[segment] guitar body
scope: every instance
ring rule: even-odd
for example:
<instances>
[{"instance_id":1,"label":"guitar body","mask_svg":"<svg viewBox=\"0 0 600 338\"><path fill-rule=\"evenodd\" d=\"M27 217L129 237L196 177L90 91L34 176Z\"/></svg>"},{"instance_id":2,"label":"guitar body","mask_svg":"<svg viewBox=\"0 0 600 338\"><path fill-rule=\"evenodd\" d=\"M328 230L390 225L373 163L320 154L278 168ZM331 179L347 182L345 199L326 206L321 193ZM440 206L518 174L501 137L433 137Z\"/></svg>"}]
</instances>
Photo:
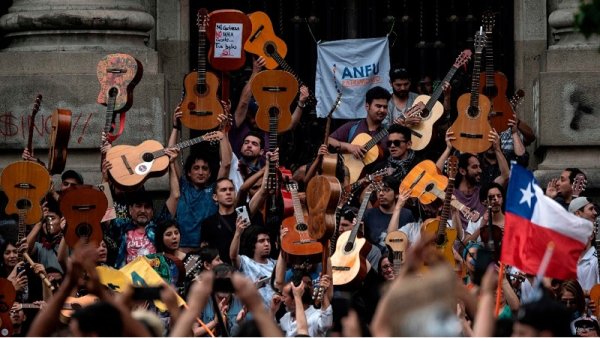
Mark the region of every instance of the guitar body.
<instances>
[{"instance_id":1,"label":"guitar body","mask_svg":"<svg viewBox=\"0 0 600 338\"><path fill-rule=\"evenodd\" d=\"M328 154L330 153L323 155L321 162L322 174L323 175L331 176L336 177L336 173L338 161L338 155L336 154Z\"/></svg>"},{"instance_id":2,"label":"guitar body","mask_svg":"<svg viewBox=\"0 0 600 338\"><path fill-rule=\"evenodd\" d=\"M301 264L305 262L318 263L321 259L321 254L323 250L323 245L318 241L310 236L308 230L308 224L312 223L308 215L309 214L303 214L307 224L298 224L295 216L292 216L285 219L282 224L282 228L286 228L288 231L281 241L281 248L288 256L288 264Z\"/></svg>"},{"instance_id":3,"label":"guitar body","mask_svg":"<svg viewBox=\"0 0 600 338\"><path fill-rule=\"evenodd\" d=\"M445 236L438 241L437 234L438 236L438 228L440 224L440 219L435 218L433 219L429 219L424 222L421 229L422 233L427 233L432 235L436 237L434 244L436 248L442 255L446 260L446 261L450 263L452 267L455 267L455 263L453 251L453 244L457 237L457 230L454 228L445 228Z\"/></svg>"},{"instance_id":4,"label":"guitar body","mask_svg":"<svg viewBox=\"0 0 600 338\"><path fill-rule=\"evenodd\" d=\"M84 307L91 305L100 300L96 296L90 294L80 297L67 297L63 306L63 310L61 310L60 315L61 321L65 322L67 320L72 316L73 312Z\"/></svg>"},{"instance_id":5,"label":"guitar body","mask_svg":"<svg viewBox=\"0 0 600 338\"><path fill-rule=\"evenodd\" d=\"M149 153L165 149L160 142L153 140L146 140L137 146L119 145L111 148L106 155L106 159L111 163L112 167L109 171L110 175L118 184L128 187L136 186L144 182L150 174L159 175L167 170L169 163L169 158L166 156L155 158L149 161L144 160L143 155Z\"/></svg>"},{"instance_id":6,"label":"guitar body","mask_svg":"<svg viewBox=\"0 0 600 338\"><path fill-rule=\"evenodd\" d=\"M323 241L328 240L333 234L335 230L336 222L335 212L341 196L342 188L340 182L335 176L317 175L310 180L306 188L306 197L308 209L311 216L311 220L308 231L311 237Z\"/></svg>"},{"instance_id":7,"label":"guitar body","mask_svg":"<svg viewBox=\"0 0 600 338\"><path fill-rule=\"evenodd\" d=\"M456 139L452 141L452 146L461 152L466 153L478 154L483 152L490 148L492 144L488 139L489 132L491 131L491 127L488 121L488 117L491 107L490 100L484 95L479 95L479 105L475 107L470 106L471 97L471 93L465 93L459 97L457 103L458 117L450 128L454 133ZM469 110L478 112L471 113L470 114Z\"/></svg>"},{"instance_id":8,"label":"guitar body","mask_svg":"<svg viewBox=\"0 0 600 338\"><path fill-rule=\"evenodd\" d=\"M108 206L108 202L105 194L98 189L90 185L83 185L81 186L74 186L66 190L61 197L60 202L60 209L66 220L66 224L65 241L70 248L74 248L81 238L88 242L97 245L102 241L103 235L102 229L100 224Z\"/></svg>"},{"instance_id":9,"label":"guitar body","mask_svg":"<svg viewBox=\"0 0 600 338\"><path fill-rule=\"evenodd\" d=\"M46 195L50 188L51 180L47 170L45 167L37 163L29 161L18 161L10 164L4 168L0 180L0 184L8 199L5 211L7 215L24 213L24 222L27 224L34 224L42 218L42 212L41 201Z\"/></svg>"},{"instance_id":10,"label":"guitar body","mask_svg":"<svg viewBox=\"0 0 600 338\"><path fill-rule=\"evenodd\" d=\"M137 83L141 80L143 73L142 63L130 55L121 53L115 54L110 54L102 58L97 65L97 76L101 86L97 100L98 104L107 105L108 98L108 94L111 88L117 88L117 94L115 99L114 112L121 112L129 110L133 102L133 89Z\"/></svg>"},{"instance_id":11,"label":"guitar body","mask_svg":"<svg viewBox=\"0 0 600 338\"><path fill-rule=\"evenodd\" d=\"M600 300L600 284L596 284L591 288L589 292L590 294L590 300L595 302L595 304L599 304ZM599 314L600 316L600 307L597 306L594 312L594 314L597 318Z\"/></svg>"},{"instance_id":12,"label":"guitar body","mask_svg":"<svg viewBox=\"0 0 600 338\"><path fill-rule=\"evenodd\" d=\"M50 143L49 154L48 169L51 175L62 173L65 167L67 156L68 145L70 138L72 115L71 110L58 108L52 113L51 122L52 128L49 145Z\"/></svg>"},{"instance_id":13,"label":"guitar body","mask_svg":"<svg viewBox=\"0 0 600 338\"><path fill-rule=\"evenodd\" d=\"M376 161L382 153L380 147L374 146L368 150L363 159L357 159L351 154L343 154L344 161L344 165L348 168L350 175L350 183L356 182L360 177L361 173L365 166ZM351 144L361 145L362 146L368 143L372 138L369 134L365 133L360 133L352 140Z\"/></svg>"},{"instance_id":14,"label":"guitar body","mask_svg":"<svg viewBox=\"0 0 600 338\"><path fill-rule=\"evenodd\" d=\"M444 110L442 103L441 104L437 99L430 112L423 111L420 115L422 119L421 123L411 128L411 141L412 145L411 148L415 151L424 149L429 143L432 137L434 124L443 116ZM413 106L421 102L426 105L431 98L429 95L419 95L415 100Z\"/></svg>"},{"instance_id":15,"label":"guitar body","mask_svg":"<svg viewBox=\"0 0 600 338\"><path fill-rule=\"evenodd\" d=\"M3 336L12 336L13 330L12 322L10 318L10 311L16 299L16 292L12 282L4 278L0 278L0 334Z\"/></svg>"},{"instance_id":16,"label":"guitar body","mask_svg":"<svg viewBox=\"0 0 600 338\"><path fill-rule=\"evenodd\" d=\"M188 128L196 130L207 130L215 128L219 125L218 115L223 114L224 110L217 96L217 91L219 84L219 79L213 72L205 72L206 81L205 85L198 85L198 73L194 71L187 74L184 79L185 95L182 101L181 106L182 113L181 122Z\"/></svg>"},{"instance_id":17,"label":"guitar body","mask_svg":"<svg viewBox=\"0 0 600 338\"><path fill-rule=\"evenodd\" d=\"M394 255L400 257L399 263L404 263L405 259L405 253L408 247L408 238L406 234L401 231L397 230L391 232L386 235L385 242L386 245L389 246ZM396 264L396 260L394 260L394 264Z\"/></svg>"},{"instance_id":18,"label":"guitar body","mask_svg":"<svg viewBox=\"0 0 600 338\"><path fill-rule=\"evenodd\" d=\"M246 55L243 48L245 43L250 35L252 26L250 19L246 14L238 10L230 9L213 10L209 16L209 22L207 30L208 38L211 43L208 55L208 59L213 68L224 72L237 70L244 66L246 61ZM218 25L222 24L230 25L239 28L233 25L241 25L240 46L234 44L228 45L219 55L215 55L215 46L216 42L227 43L227 38L217 36L215 40L215 35ZM233 55L237 51L229 49L233 47L239 47L239 57Z\"/></svg>"},{"instance_id":19,"label":"guitar body","mask_svg":"<svg viewBox=\"0 0 600 338\"><path fill-rule=\"evenodd\" d=\"M433 184L442 191L445 190L448 183L448 178L440 173L435 163L430 160L424 160L416 165L406 176L401 183L401 186L405 189L412 189L410 196L418 199L423 204L429 204L437 198L437 196L429 191L428 185Z\"/></svg>"},{"instance_id":20,"label":"guitar body","mask_svg":"<svg viewBox=\"0 0 600 338\"><path fill-rule=\"evenodd\" d=\"M265 132L269 132L270 123L272 115L277 115L277 132L282 132L288 130L291 125L292 113L291 115L290 107L298 92L298 83L294 76L286 71L278 70L267 70L259 73L252 79L251 88L259 108L256 114L256 123L258 127Z\"/></svg>"},{"instance_id":21,"label":"guitar body","mask_svg":"<svg viewBox=\"0 0 600 338\"><path fill-rule=\"evenodd\" d=\"M514 111L510 102L506 95L506 93L508 82L506 75L496 70L493 74L494 77L493 82L496 86L487 86L487 73L483 71L480 75L480 83L479 92L487 96L491 101L491 110L489 114L489 121L492 127L499 133L507 129L508 129L508 120L512 118Z\"/></svg>"},{"instance_id":22,"label":"guitar body","mask_svg":"<svg viewBox=\"0 0 600 338\"><path fill-rule=\"evenodd\" d=\"M265 67L268 69L276 69L279 65L278 61L274 58L274 54L284 59L287 54L287 46L284 41L275 35L272 23L268 15L261 11L250 13L248 16L251 22L252 30L248 39L244 45L244 49L248 52L265 58Z\"/></svg>"},{"instance_id":23,"label":"guitar body","mask_svg":"<svg viewBox=\"0 0 600 338\"><path fill-rule=\"evenodd\" d=\"M351 250L346 250L346 245L349 239L351 232L349 231L344 231L338 238L336 245L336 249L334 253L331 257L332 274L333 286L348 285L355 285L361 283L365 278L370 267L366 260L366 256L370 248L366 243L366 238L356 238L354 245Z\"/></svg>"}]
</instances>

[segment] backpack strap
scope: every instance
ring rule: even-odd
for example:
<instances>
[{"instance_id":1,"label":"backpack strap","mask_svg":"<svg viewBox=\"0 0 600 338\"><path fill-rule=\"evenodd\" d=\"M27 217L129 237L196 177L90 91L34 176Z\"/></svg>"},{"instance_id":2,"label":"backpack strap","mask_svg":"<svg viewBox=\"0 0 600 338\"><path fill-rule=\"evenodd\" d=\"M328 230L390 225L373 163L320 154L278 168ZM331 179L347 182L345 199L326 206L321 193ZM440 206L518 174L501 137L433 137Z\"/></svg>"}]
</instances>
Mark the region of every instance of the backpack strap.
<instances>
[{"instance_id":1,"label":"backpack strap","mask_svg":"<svg viewBox=\"0 0 600 338\"><path fill-rule=\"evenodd\" d=\"M355 135L358 127L361 120L358 120L357 122L352 125L349 132L348 137L347 143L351 143L351 141Z\"/></svg>"}]
</instances>

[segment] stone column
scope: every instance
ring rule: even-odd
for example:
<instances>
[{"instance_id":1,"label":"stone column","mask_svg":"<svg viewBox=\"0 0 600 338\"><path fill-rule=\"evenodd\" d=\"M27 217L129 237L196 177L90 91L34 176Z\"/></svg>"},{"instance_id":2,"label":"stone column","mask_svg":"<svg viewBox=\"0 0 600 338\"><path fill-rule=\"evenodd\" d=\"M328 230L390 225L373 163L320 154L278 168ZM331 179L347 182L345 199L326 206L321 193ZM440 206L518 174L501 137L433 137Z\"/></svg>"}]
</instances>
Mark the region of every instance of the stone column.
<instances>
[{"instance_id":1,"label":"stone column","mask_svg":"<svg viewBox=\"0 0 600 338\"><path fill-rule=\"evenodd\" d=\"M97 103L100 87L96 72L97 63L105 56L112 53L127 53L139 60L143 66L143 77L133 91L133 104L128 112L123 135L113 143L136 145L147 139L155 139L165 143L165 77L160 71L158 53L147 45L155 38L148 33L155 27L152 4L140 0L13 0L13 4L0 19L0 27L3 34L4 49L0 50L0 147L4 150L0 155L0 167L19 159L27 139L27 122L36 93L44 95L41 108L35 119L34 150L36 156L46 162L50 128L49 116L57 107L72 110L72 128L66 169L73 169L82 173L86 183L100 183L100 136L105 122L106 107ZM167 188L167 178L149 180L145 187L151 190L158 190Z\"/></svg>"},{"instance_id":2,"label":"stone column","mask_svg":"<svg viewBox=\"0 0 600 338\"><path fill-rule=\"evenodd\" d=\"M547 182L550 178L557 177L565 167L578 167L588 175L589 188L600 188L600 137L600 98L597 94L600 71L600 55L598 51L600 40L597 36L588 40L574 28L574 16L579 10L579 0L559 0L548 16L548 23L550 27L549 45L545 55L546 59L539 76L539 82L536 86L539 93L539 136L538 144L545 151L545 155L536 172L536 176L543 182Z\"/></svg>"}]
</instances>

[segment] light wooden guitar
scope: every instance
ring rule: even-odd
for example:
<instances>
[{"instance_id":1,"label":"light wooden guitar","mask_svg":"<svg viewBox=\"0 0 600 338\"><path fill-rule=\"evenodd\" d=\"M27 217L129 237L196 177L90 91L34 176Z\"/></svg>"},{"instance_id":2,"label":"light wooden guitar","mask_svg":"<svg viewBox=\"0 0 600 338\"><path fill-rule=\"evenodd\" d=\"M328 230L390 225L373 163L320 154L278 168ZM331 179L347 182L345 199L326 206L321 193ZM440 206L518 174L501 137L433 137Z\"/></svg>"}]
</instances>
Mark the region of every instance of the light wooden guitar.
<instances>
[{"instance_id":1,"label":"light wooden guitar","mask_svg":"<svg viewBox=\"0 0 600 338\"><path fill-rule=\"evenodd\" d=\"M492 143L488 140L488 136L491 129L488 119L488 115L490 111L490 100L484 95L479 94L479 85L481 62L481 55L485 45L486 37L482 32L478 32L475 36L475 54L472 81L471 93L467 93L460 96L457 102L458 117L449 129L453 132L455 138L452 142L453 147L462 152L477 154L485 151L491 147Z\"/></svg>"},{"instance_id":2,"label":"light wooden guitar","mask_svg":"<svg viewBox=\"0 0 600 338\"><path fill-rule=\"evenodd\" d=\"M357 238L357 233L368 204L370 196L374 189L371 184L365 191L365 193L360 208L356 217L356 222L352 231L347 231L341 234L337 241L336 249L331 258L333 285L337 286L342 285L353 285L363 281L370 268L370 266L366 260L366 256L370 248L365 238Z\"/></svg>"},{"instance_id":3,"label":"light wooden guitar","mask_svg":"<svg viewBox=\"0 0 600 338\"><path fill-rule=\"evenodd\" d=\"M453 244L457 237L457 233L456 226L462 226L459 224L455 224L453 228L448 228L447 224L450 214L450 203L454 188L454 182L457 171L458 162L458 158L452 155L448 160L448 171L449 177L448 184L446 188L443 209L439 218L430 219L424 222L421 229L422 233L428 233L436 236L434 243L435 247L454 268L455 264L453 250Z\"/></svg>"},{"instance_id":4,"label":"light wooden guitar","mask_svg":"<svg viewBox=\"0 0 600 338\"><path fill-rule=\"evenodd\" d=\"M353 154L346 153L342 155L344 159L344 164L348 169L350 176L350 182L352 183L358 180L365 166L374 162L382 155L382 149L376 144L389 134L388 130L386 128L382 128L376 135L372 136L367 133L361 133L355 136L350 144L363 146L367 151L367 152L362 159L355 158ZM408 110L404 115L410 115L419 111L422 107L415 105Z\"/></svg>"},{"instance_id":5,"label":"light wooden guitar","mask_svg":"<svg viewBox=\"0 0 600 338\"><path fill-rule=\"evenodd\" d=\"M408 246L408 239L407 235L403 232L399 230L395 230L387 234L385 239L385 243L393 253L393 260L394 272L395 276L399 275L400 268L402 264L405 260L405 253Z\"/></svg>"},{"instance_id":6,"label":"light wooden guitar","mask_svg":"<svg viewBox=\"0 0 600 338\"><path fill-rule=\"evenodd\" d=\"M425 95L419 95L415 100L413 106L421 102L426 106L421 111L417 113L422 119L421 123L411 128L411 149L416 151L424 149L428 145L431 140L434 124L444 115L444 107L438 100L441 96L443 92L443 88L442 84L451 80L458 69L469 61L472 53L469 49L465 49L457 58L439 86L434 91L431 96Z\"/></svg>"},{"instance_id":7,"label":"light wooden guitar","mask_svg":"<svg viewBox=\"0 0 600 338\"><path fill-rule=\"evenodd\" d=\"M197 24L199 32L198 53L198 69L187 74L184 79L185 95L181 105L182 114L181 121L187 128L198 130L209 130L219 126L218 116L224 112L223 108L217 96L217 90L219 86L219 82L218 78L214 73L207 71L206 60L206 33L208 22L208 16L206 8L200 8L197 14Z\"/></svg>"},{"instance_id":8,"label":"light wooden guitar","mask_svg":"<svg viewBox=\"0 0 600 338\"><path fill-rule=\"evenodd\" d=\"M416 165L406 176L401 183L401 187L407 190L411 190L411 197L418 198L422 204L429 204L437 198L444 199L445 195L444 191L448 184L448 178L440 173L436 165L431 160L424 160ZM476 210L472 210L456 199L452 199L450 203L452 207L460 211L466 219L475 222L480 218L480 213Z\"/></svg>"},{"instance_id":9,"label":"light wooden guitar","mask_svg":"<svg viewBox=\"0 0 600 338\"><path fill-rule=\"evenodd\" d=\"M152 175L162 175L168 167L169 161L164 148L160 142L153 140L147 140L136 146L124 145L120 145L113 147L107 152L106 159L111 163L112 167L109 172L114 181L122 186L131 187L141 184ZM179 143L173 146L174 148L183 149L202 142L209 141L219 141L224 135L218 131L205 134L205 135Z\"/></svg>"}]
</instances>

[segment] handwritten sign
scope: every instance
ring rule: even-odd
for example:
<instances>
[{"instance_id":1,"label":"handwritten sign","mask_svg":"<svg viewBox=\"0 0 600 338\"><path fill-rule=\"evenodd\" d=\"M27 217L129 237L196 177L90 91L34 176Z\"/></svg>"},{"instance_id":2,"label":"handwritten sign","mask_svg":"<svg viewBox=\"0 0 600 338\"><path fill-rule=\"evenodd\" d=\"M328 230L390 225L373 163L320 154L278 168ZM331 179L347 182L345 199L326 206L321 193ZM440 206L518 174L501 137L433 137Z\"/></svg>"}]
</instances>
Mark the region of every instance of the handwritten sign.
<instances>
[{"instance_id":1,"label":"handwritten sign","mask_svg":"<svg viewBox=\"0 0 600 338\"><path fill-rule=\"evenodd\" d=\"M215 28L214 55L215 58L241 58L243 46L242 35L242 31L243 25L238 23L216 23Z\"/></svg>"}]
</instances>

